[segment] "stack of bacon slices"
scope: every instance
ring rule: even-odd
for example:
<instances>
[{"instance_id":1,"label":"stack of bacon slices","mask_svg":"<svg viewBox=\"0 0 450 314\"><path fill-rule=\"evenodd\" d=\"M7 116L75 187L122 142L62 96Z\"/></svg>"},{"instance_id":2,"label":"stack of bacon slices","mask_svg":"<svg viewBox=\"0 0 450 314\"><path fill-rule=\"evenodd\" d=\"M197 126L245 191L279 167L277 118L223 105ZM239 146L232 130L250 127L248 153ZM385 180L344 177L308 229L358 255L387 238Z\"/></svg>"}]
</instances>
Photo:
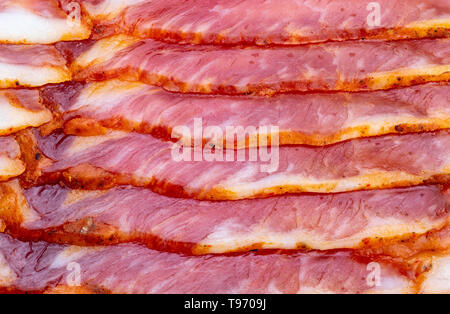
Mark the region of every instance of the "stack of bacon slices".
<instances>
[{"instance_id":1,"label":"stack of bacon slices","mask_svg":"<svg viewBox=\"0 0 450 314\"><path fill-rule=\"evenodd\" d=\"M450 1L440 0L145 0L1 0L0 7L0 292L10 293L450 293ZM231 138L220 136L226 129L265 129Z\"/></svg>"}]
</instances>

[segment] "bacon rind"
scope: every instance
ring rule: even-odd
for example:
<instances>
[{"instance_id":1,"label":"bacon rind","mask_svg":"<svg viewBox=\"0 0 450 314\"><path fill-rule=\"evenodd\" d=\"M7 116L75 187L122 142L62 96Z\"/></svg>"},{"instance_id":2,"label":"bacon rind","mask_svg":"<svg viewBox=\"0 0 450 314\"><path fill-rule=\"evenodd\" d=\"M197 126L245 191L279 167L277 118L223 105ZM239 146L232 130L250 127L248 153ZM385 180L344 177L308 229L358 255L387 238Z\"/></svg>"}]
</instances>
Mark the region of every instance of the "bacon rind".
<instances>
[{"instance_id":1,"label":"bacon rind","mask_svg":"<svg viewBox=\"0 0 450 314\"><path fill-rule=\"evenodd\" d=\"M289 0L280 5L277 0L265 1L256 0L238 1L218 1L200 0L185 2L176 0L160 1L126 0L127 1L109 0L98 1L78 0L95 22L93 37L99 38L110 35L124 33L142 37L181 43L206 44L236 44L240 43L262 45L291 45L312 43L333 40L338 41L360 39L392 40L437 37L445 37L450 35L450 7L446 2L433 0L423 1L412 0L406 1L396 1L382 0L376 2L380 10L380 24L373 27L369 24L377 8L368 0L309 1Z\"/></svg>"},{"instance_id":2,"label":"bacon rind","mask_svg":"<svg viewBox=\"0 0 450 314\"><path fill-rule=\"evenodd\" d=\"M450 81L450 39L389 42L360 42L328 43L290 48L277 47L267 48L257 48L172 45L151 40L139 40L135 38L120 35L104 39L99 41L78 56L71 66L75 79L93 81L119 78L131 81L138 81L163 87L167 90L186 93L219 94L253 94L270 95L283 92L319 91L354 91L383 90L398 87L404 87L429 82Z\"/></svg>"},{"instance_id":3,"label":"bacon rind","mask_svg":"<svg viewBox=\"0 0 450 314\"><path fill-rule=\"evenodd\" d=\"M35 87L53 83L61 83L71 79L71 75L66 65L66 61L54 46L38 45L0 45L0 88Z\"/></svg>"},{"instance_id":4,"label":"bacon rind","mask_svg":"<svg viewBox=\"0 0 450 314\"><path fill-rule=\"evenodd\" d=\"M41 183L64 182L73 188L92 189L104 189L119 185L145 186L159 193L171 196L218 200L233 200L303 192L327 193L420 185L424 183L434 183L447 182L449 173L449 132L445 130L440 132L371 138L354 140L325 147L309 147L305 146L261 148L255 150L221 151L216 155L211 151L201 156L191 153L188 160L177 154L182 152L178 143L162 142L150 136L140 134L115 132L96 137L78 137L56 134L46 137L37 136L37 144L41 152L48 158L41 160L42 165L28 166L38 172L37 181ZM251 161L251 155L258 154L256 161ZM267 162L260 159L267 153ZM24 150L30 150L29 146L25 145ZM224 160L218 162L218 156ZM35 151L29 154L34 157ZM231 156L234 162L229 162Z\"/></svg>"},{"instance_id":5,"label":"bacon rind","mask_svg":"<svg viewBox=\"0 0 450 314\"><path fill-rule=\"evenodd\" d=\"M71 6L65 5L64 10L59 1L53 0L3 0L0 4L0 43L17 44L51 44L61 41L89 39L91 32L91 27L89 19L81 16L81 7L73 8L74 0ZM67 15L71 12L72 15ZM79 13L79 16L74 15Z\"/></svg>"},{"instance_id":6,"label":"bacon rind","mask_svg":"<svg viewBox=\"0 0 450 314\"><path fill-rule=\"evenodd\" d=\"M407 256L412 256L414 252L446 250L450 248L444 232L450 222L448 198L450 194L436 186L430 186L321 196L317 195L284 196L267 199L230 202L202 202L186 199L174 199L155 194L146 189L129 187L116 188L106 191L93 191L71 190L57 185L38 187L23 191L17 182L0 184L1 207L0 218L4 223L4 232L26 241L44 240L48 242L83 245L107 245L130 242L143 244L152 249L200 255L248 251L255 249L268 249L301 250L361 249L368 255L382 254L402 245L409 249ZM426 233L430 246L419 245L417 238ZM431 241L431 234L441 235L439 243ZM389 256L398 256L390 251Z\"/></svg>"},{"instance_id":7,"label":"bacon rind","mask_svg":"<svg viewBox=\"0 0 450 314\"><path fill-rule=\"evenodd\" d=\"M105 134L111 129L151 134L156 137L171 140L175 134L177 141L181 135L173 133L177 126L184 126L190 129L190 139L184 138L185 143L189 141L208 143L212 138L204 133L210 127L220 127L224 133L227 127L278 126L279 133L268 133L269 137L278 136L280 145L306 144L319 146L332 144L350 139L399 133L400 134L429 131L450 128L450 86L446 84L433 84L396 90L367 93L356 93L289 95L282 95L270 98L262 97L246 97L183 95L166 92L159 88L140 83L133 83L113 80L88 84L74 83L51 86L44 89L41 94L46 103L61 117L45 128L45 133L62 128L66 134L85 136ZM247 132L243 139L236 139L235 147L249 147L252 143ZM196 119L200 121L201 135L198 139L194 129Z\"/></svg>"},{"instance_id":8,"label":"bacon rind","mask_svg":"<svg viewBox=\"0 0 450 314\"><path fill-rule=\"evenodd\" d=\"M402 293L415 292L417 288L415 280L405 275L393 265L381 261L377 264L383 275L378 287L370 281L371 268L368 267L373 260L361 259L349 252L274 254L260 254L252 253L234 256L211 256L193 257L170 253L157 252L134 244L126 244L117 246L84 248L71 246L49 244L44 242L32 243L21 242L0 234L0 282L4 290L55 293L63 291L93 291L117 293L207 293L211 294L226 293L331 293Z\"/></svg>"}]
</instances>

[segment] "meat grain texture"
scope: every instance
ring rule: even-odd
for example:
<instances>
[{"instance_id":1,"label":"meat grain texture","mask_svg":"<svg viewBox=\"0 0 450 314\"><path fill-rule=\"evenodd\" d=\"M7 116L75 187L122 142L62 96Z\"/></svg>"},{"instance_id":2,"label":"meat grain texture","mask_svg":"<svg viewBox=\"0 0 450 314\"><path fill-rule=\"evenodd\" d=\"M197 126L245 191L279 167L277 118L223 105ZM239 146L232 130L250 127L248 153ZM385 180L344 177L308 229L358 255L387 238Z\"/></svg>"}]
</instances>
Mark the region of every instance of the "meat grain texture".
<instances>
[{"instance_id":1,"label":"meat grain texture","mask_svg":"<svg viewBox=\"0 0 450 314\"><path fill-rule=\"evenodd\" d=\"M450 1L437 0L378 0L379 9L370 0L165 0L3 0L0 4L0 293L175 293L180 294L361 293L450 293ZM380 279L373 276L374 265L381 273Z\"/></svg>"}]
</instances>

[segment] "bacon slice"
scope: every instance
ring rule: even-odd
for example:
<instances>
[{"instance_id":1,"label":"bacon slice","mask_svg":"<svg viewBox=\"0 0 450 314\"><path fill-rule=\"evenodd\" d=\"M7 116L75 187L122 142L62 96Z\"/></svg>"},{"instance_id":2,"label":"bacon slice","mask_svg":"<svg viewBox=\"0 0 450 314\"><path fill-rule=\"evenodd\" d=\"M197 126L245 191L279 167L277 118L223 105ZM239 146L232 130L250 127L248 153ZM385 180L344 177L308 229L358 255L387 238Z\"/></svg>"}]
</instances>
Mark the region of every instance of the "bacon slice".
<instances>
[{"instance_id":1,"label":"bacon slice","mask_svg":"<svg viewBox=\"0 0 450 314\"><path fill-rule=\"evenodd\" d=\"M99 137L78 137L56 134L46 137L37 136L37 146L51 161L46 160L36 167L41 174L40 182L55 182L64 181L72 187L101 189L121 184L129 184L149 187L162 194L192 197L200 199L233 200L263 196L303 192L315 192L324 193L418 185L427 182L446 182L450 173L450 133L446 130L440 132L362 139L346 142L325 147L277 147L246 150L221 150L217 147L214 153L208 144L204 152L185 147L182 151L178 143L162 142L148 135L113 132ZM27 144L24 150L31 148Z\"/></svg>"},{"instance_id":2,"label":"bacon slice","mask_svg":"<svg viewBox=\"0 0 450 314\"><path fill-rule=\"evenodd\" d=\"M161 86L171 91L200 93L239 94L256 93L269 95L280 92L303 91L346 91L379 90L436 81L448 81L450 77L450 39L394 42L360 42L330 43L290 48L275 47L262 49L254 48L174 45L148 40L139 41L134 38L119 35L101 40L94 44L87 44L84 49L80 48L76 51L72 69L77 80L103 80L111 78L119 78ZM60 49L64 52L64 44L59 44Z\"/></svg>"},{"instance_id":3,"label":"bacon slice","mask_svg":"<svg viewBox=\"0 0 450 314\"><path fill-rule=\"evenodd\" d=\"M412 278L403 275L395 266L381 261L373 268L372 260L359 259L350 252L277 254L257 254L253 253L236 256L209 256L195 257L155 251L133 244L104 247L85 248L70 246L49 244L44 242L32 243L19 242L5 235L0 235L0 283L5 291L40 292L58 293L72 291L126 293L204 293L212 294L249 293L263 294L268 293L401 293L416 292L417 282ZM375 286L376 282L370 279L374 268L380 271L380 286Z\"/></svg>"},{"instance_id":4,"label":"bacon slice","mask_svg":"<svg viewBox=\"0 0 450 314\"><path fill-rule=\"evenodd\" d=\"M442 237L442 241L429 247L414 246L412 241L403 241L427 232L429 240L432 234L442 233L450 222L450 193L435 186L430 186L330 195L314 195L284 196L264 199L229 202L203 202L187 199L174 199L156 194L146 189L129 187L116 188L106 191L94 191L72 190L57 185L36 187L23 191L17 181L0 185L0 195L3 202L0 206L0 219L6 223L4 231L16 237L28 241L44 240L50 242L85 245L108 245L129 242L141 243L153 249L194 254L226 253L262 249L283 249L287 250L304 249L325 250L363 247L367 254L387 253L387 247L398 247L397 242L410 248L410 254L424 250L446 250L450 248L449 237ZM366 244L373 241L373 245Z\"/></svg>"},{"instance_id":5,"label":"bacon slice","mask_svg":"<svg viewBox=\"0 0 450 314\"><path fill-rule=\"evenodd\" d=\"M434 0L420 1L416 0L400 1L381 0L376 2L379 6L381 16L379 26L370 22L377 22L370 17L377 8L370 5L370 0L337 0L332 1L308 0L285 0L282 5L277 1L248 0L244 1L234 0L206 0L184 1L173 0L161 1L131 0L79 0L95 21L94 36L100 37L117 33L122 33L174 42L227 44L248 43L260 45L275 44L289 45L294 44L301 44L331 40L365 39L404 39L449 36L450 20L450 6L446 1Z\"/></svg>"},{"instance_id":6,"label":"bacon slice","mask_svg":"<svg viewBox=\"0 0 450 314\"><path fill-rule=\"evenodd\" d=\"M17 142L11 137L0 137L0 181L4 181L17 176L21 175L25 170L25 165L21 159L20 160L21 154L20 148Z\"/></svg>"},{"instance_id":7,"label":"bacon slice","mask_svg":"<svg viewBox=\"0 0 450 314\"><path fill-rule=\"evenodd\" d=\"M75 6L76 2L72 1L72 5L68 5L63 8L68 10L63 10L59 1L53 0L2 0L0 4L0 43L27 44L48 44L66 40L80 40L89 38L91 32L90 27L85 19L81 19L81 9L79 5ZM71 12L72 16L67 14ZM79 20L74 19L79 17Z\"/></svg>"},{"instance_id":8,"label":"bacon slice","mask_svg":"<svg viewBox=\"0 0 450 314\"><path fill-rule=\"evenodd\" d=\"M0 90L0 135L7 135L29 127L37 127L48 122L52 119L52 114L41 102L38 90Z\"/></svg>"},{"instance_id":9,"label":"bacon slice","mask_svg":"<svg viewBox=\"0 0 450 314\"><path fill-rule=\"evenodd\" d=\"M193 143L200 141L208 142L213 139L205 133L208 128L219 126L224 133L227 127L278 126L280 132L269 136L279 136L279 144L284 145L295 144L322 145L331 144L354 138L375 136L393 133L404 133L428 131L450 128L450 86L435 84L397 90L368 93L285 95L270 98L260 97L244 97L181 95L166 92L160 88L138 83L133 83L113 80L105 82L88 84L74 83L51 86L44 89L42 95L46 102L62 115L62 127L60 122L46 128L63 128L66 134L81 135L101 135L112 129L146 133L169 140L177 126L185 126L189 128ZM243 143L237 142L237 148L252 144L247 133ZM196 134L194 127L195 123L200 123L204 134Z\"/></svg>"},{"instance_id":10,"label":"bacon slice","mask_svg":"<svg viewBox=\"0 0 450 314\"><path fill-rule=\"evenodd\" d=\"M51 83L60 83L71 79L71 75L66 66L66 61L57 50L53 46L37 45L25 46L27 45L0 45L0 88L8 88L21 86L30 87L40 86Z\"/></svg>"}]
</instances>

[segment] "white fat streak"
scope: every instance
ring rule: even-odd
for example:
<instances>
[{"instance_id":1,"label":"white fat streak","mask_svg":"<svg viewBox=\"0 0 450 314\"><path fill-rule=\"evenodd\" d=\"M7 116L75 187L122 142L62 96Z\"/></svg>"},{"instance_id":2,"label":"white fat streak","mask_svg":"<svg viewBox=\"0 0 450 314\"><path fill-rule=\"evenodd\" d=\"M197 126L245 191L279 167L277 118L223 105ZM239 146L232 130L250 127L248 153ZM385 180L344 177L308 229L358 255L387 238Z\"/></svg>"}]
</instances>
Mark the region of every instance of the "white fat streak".
<instances>
[{"instance_id":1,"label":"white fat streak","mask_svg":"<svg viewBox=\"0 0 450 314\"><path fill-rule=\"evenodd\" d=\"M258 164L254 163L249 164L249 165L233 175L233 177L227 181L227 182L239 184L241 182L246 182L244 181L250 179L253 177L258 173L259 169Z\"/></svg>"},{"instance_id":2,"label":"white fat streak","mask_svg":"<svg viewBox=\"0 0 450 314\"><path fill-rule=\"evenodd\" d=\"M94 147L108 141L121 138L127 136L127 132L111 132L106 135L86 137L74 137L74 141L72 143L70 150L67 151L67 154L70 155L82 152L92 147Z\"/></svg>"},{"instance_id":3,"label":"white fat streak","mask_svg":"<svg viewBox=\"0 0 450 314\"><path fill-rule=\"evenodd\" d=\"M90 253L93 252L101 250L101 248L99 247L85 248L83 247L71 246L61 251L55 258L50 266L50 269L61 268L65 268L69 264L73 262L77 262L80 259L85 255Z\"/></svg>"},{"instance_id":4,"label":"white fat streak","mask_svg":"<svg viewBox=\"0 0 450 314\"><path fill-rule=\"evenodd\" d=\"M11 181L7 183L4 183L7 185L13 190L15 194L15 198L17 199L17 206L18 206L17 210L20 211L20 212L23 217L23 225L25 226L30 223L32 223L40 219L40 215L30 206L29 205L27 200L24 194L23 193L23 189L20 185L19 181L17 179Z\"/></svg>"},{"instance_id":5,"label":"white fat streak","mask_svg":"<svg viewBox=\"0 0 450 314\"><path fill-rule=\"evenodd\" d=\"M148 85L138 82L129 82L113 80L105 82L93 83L89 84L81 93L69 110L78 110L84 107L88 107L92 109L100 109L103 111L108 111L113 108L116 104L120 103L125 100L135 96L141 92L148 89Z\"/></svg>"},{"instance_id":6,"label":"white fat streak","mask_svg":"<svg viewBox=\"0 0 450 314\"><path fill-rule=\"evenodd\" d=\"M405 277L399 275L391 276L383 276L383 268L381 268L381 283L380 287L375 287L370 290L367 294L410 294L415 292L414 287L414 283L409 280Z\"/></svg>"},{"instance_id":7,"label":"white fat streak","mask_svg":"<svg viewBox=\"0 0 450 314\"><path fill-rule=\"evenodd\" d=\"M52 83L59 83L67 81L71 79L71 74L65 66L61 67L52 67L46 66L36 67L24 65L0 63L0 88L6 88L17 87L15 82L18 82L20 86L29 87L37 87Z\"/></svg>"},{"instance_id":8,"label":"white fat streak","mask_svg":"<svg viewBox=\"0 0 450 314\"><path fill-rule=\"evenodd\" d=\"M391 275L386 274L388 270L381 266L380 286L371 288L371 289L365 292L365 294L411 294L415 293L415 282L411 281L406 277L401 275L397 272Z\"/></svg>"},{"instance_id":9,"label":"white fat streak","mask_svg":"<svg viewBox=\"0 0 450 314\"><path fill-rule=\"evenodd\" d=\"M73 66L74 67L83 69L89 66L93 66L104 62L114 57L117 52L123 49L128 47L140 39L124 35L118 35L97 41L92 47L82 54L74 61Z\"/></svg>"},{"instance_id":10,"label":"white fat streak","mask_svg":"<svg viewBox=\"0 0 450 314\"><path fill-rule=\"evenodd\" d=\"M66 19L56 18L47 18L19 8L13 8L0 13L0 41L11 43L44 44L49 44L64 40L80 40L89 38L90 34L89 28L82 24L78 26L73 23L68 23Z\"/></svg>"},{"instance_id":11,"label":"white fat streak","mask_svg":"<svg viewBox=\"0 0 450 314\"><path fill-rule=\"evenodd\" d=\"M31 126L33 127L37 127L41 125L50 121L52 117L50 111L44 108L39 111L32 111L27 109L23 107L18 107L11 104L7 97L0 95L0 134L7 134L9 129L16 131L19 129L24 129Z\"/></svg>"},{"instance_id":12,"label":"white fat streak","mask_svg":"<svg viewBox=\"0 0 450 314\"><path fill-rule=\"evenodd\" d=\"M438 256L433 258L432 265L432 269L429 273L425 275L426 278L422 285L421 292L424 293L435 294L450 293L450 255L446 255L442 256Z\"/></svg>"},{"instance_id":13,"label":"white fat streak","mask_svg":"<svg viewBox=\"0 0 450 314\"><path fill-rule=\"evenodd\" d=\"M112 19L119 15L123 10L130 6L146 2L149 0L106 0L94 5L88 2L82 4L91 17L98 18L105 18Z\"/></svg>"},{"instance_id":14,"label":"white fat streak","mask_svg":"<svg viewBox=\"0 0 450 314\"><path fill-rule=\"evenodd\" d=\"M404 124L410 125L437 124L442 128L450 128L450 120L444 112L440 111L433 112L429 112L427 117L422 118L418 118L411 115L408 116L404 115L386 114L356 118L354 118L350 115L346 123L344 124L343 129L352 128L357 128L366 127L365 136L374 136L391 132L397 125ZM361 136L358 130L354 130L354 134L350 133L345 134L343 138L353 138Z\"/></svg>"},{"instance_id":15,"label":"white fat streak","mask_svg":"<svg viewBox=\"0 0 450 314\"><path fill-rule=\"evenodd\" d=\"M424 58L422 58L406 68L397 69L392 71L376 72L371 74L373 81L371 85L371 89L384 89L388 87L393 77L402 77L437 76L444 76L450 74L450 65L435 65L431 64Z\"/></svg>"},{"instance_id":16,"label":"white fat streak","mask_svg":"<svg viewBox=\"0 0 450 314\"><path fill-rule=\"evenodd\" d=\"M368 173L349 178L334 180L315 180L299 175L291 175L284 173L268 176L258 181L246 182L242 182L236 178L248 178L247 174L248 170L243 170L239 172L231 179L222 181L218 187L235 195L234 199L238 199L247 198L260 193L262 191L269 190L274 187L298 187L298 191L320 193L343 192L372 188L370 189L385 187L389 184L394 185L398 182L408 182L413 185L423 184L423 180L428 179L434 175L445 174L450 174L450 165L445 165L441 171L431 172L424 172L421 176L409 174L405 172L375 171L368 171Z\"/></svg>"},{"instance_id":17,"label":"white fat streak","mask_svg":"<svg viewBox=\"0 0 450 314\"><path fill-rule=\"evenodd\" d=\"M321 250L330 250L337 249L354 248L361 244L362 240L369 238L387 238L405 235L413 233L422 234L434 229L441 228L446 220L444 219L432 222L427 219L409 223L394 218L384 219L374 217L369 219L369 225L363 231L342 239L329 239L322 234L313 231L303 230L293 230L289 232L276 232L262 227L251 230L245 233L237 231L243 228L240 223L232 219L228 220L217 226L211 234L206 238L199 242L198 247L204 250L205 247L210 247L207 253L224 253L232 251L238 248L247 247L258 243L261 244L263 249L284 249L289 250L296 249L299 243L314 249Z\"/></svg>"},{"instance_id":18,"label":"white fat streak","mask_svg":"<svg viewBox=\"0 0 450 314\"><path fill-rule=\"evenodd\" d=\"M195 30L197 34L198 33L202 34L207 32L208 32L208 31L212 25L212 22L207 22L205 23L204 23L200 25L196 26Z\"/></svg>"},{"instance_id":19,"label":"white fat streak","mask_svg":"<svg viewBox=\"0 0 450 314\"><path fill-rule=\"evenodd\" d=\"M25 168L24 164L21 160L17 159L12 159L0 153L0 178L10 178L18 176L22 174L25 170Z\"/></svg>"},{"instance_id":20,"label":"white fat streak","mask_svg":"<svg viewBox=\"0 0 450 314\"><path fill-rule=\"evenodd\" d=\"M0 286L5 287L12 286L17 279L17 275L9 266L7 261L2 253L0 253Z\"/></svg>"},{"instance_id":21,"label":"white fat streak","mask_svg":"<svg viewBox=\"0 0 450 314\"><path fill-rule=\"evenodd\" d=\"M407 68L411 69L420 69L426 67L430 65L429 59L425 57L420 57L422 58L419 58L412 64Z\"/></svg>"}]
</instances>

